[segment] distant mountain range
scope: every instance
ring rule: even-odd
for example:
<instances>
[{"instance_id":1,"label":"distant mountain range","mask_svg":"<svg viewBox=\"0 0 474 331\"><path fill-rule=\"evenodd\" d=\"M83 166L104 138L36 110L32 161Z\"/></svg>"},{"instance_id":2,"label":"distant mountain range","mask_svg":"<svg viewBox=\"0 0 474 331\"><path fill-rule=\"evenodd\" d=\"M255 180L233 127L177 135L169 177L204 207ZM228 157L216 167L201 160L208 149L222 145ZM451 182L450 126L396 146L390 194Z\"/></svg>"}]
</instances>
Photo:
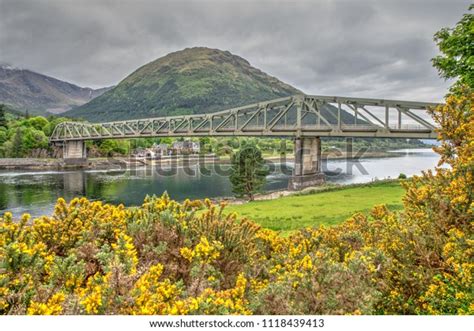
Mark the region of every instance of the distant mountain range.
<instances>
[{"instance_id":1,"label":"distant mountain range","mask_svg":"<svg viewBox=\"0 0 474 331\"><path fill-rule=\"evenodd\" d=\"M31 114L47 115L49 113L57 114L61 113L88 102L110 89L110 87L98 89L85 88L44 75L29 70L16 68L6 65L0 65L0 103L10 106L10 108L24 112L27 111Z\"/></svg>"}]
</instances>

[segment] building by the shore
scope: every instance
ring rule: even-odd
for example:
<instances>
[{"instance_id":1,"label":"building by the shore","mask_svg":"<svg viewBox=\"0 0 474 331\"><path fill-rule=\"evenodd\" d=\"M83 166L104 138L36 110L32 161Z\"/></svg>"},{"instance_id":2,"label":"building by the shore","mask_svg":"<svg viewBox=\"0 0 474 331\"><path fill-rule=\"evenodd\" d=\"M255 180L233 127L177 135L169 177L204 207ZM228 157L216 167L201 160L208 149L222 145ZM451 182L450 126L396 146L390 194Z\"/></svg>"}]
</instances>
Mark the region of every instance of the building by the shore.
<instances>
[{"instance_id":1,"label":"building by the shore","mask_svg":"<svg viewBox=\"0 0 474 331\"><path fill-rule=\"evenodd\" d=\"M200 151L200 146L199 142L197 142L190 140L186 140L182 141L177 141L173 142L173 143L170 149L171 149L173 155L181 155L198 154Z\"/></svg>"},{"instance_id":2,"label":"building by the shore","mask_svg":"<svg viewBox=\"0 0 474 331\"><path fill-rule=\"evenodd\" d=\"M200 146L199 142L195 142L190 140L183 141L174 141L170 147L166 144L155 144L149 148L136 148L132 153L133 156L140 158L157 158L165 156L174 155L183 155L198 154L200 151Z\"/></svg>"}]
</instances>

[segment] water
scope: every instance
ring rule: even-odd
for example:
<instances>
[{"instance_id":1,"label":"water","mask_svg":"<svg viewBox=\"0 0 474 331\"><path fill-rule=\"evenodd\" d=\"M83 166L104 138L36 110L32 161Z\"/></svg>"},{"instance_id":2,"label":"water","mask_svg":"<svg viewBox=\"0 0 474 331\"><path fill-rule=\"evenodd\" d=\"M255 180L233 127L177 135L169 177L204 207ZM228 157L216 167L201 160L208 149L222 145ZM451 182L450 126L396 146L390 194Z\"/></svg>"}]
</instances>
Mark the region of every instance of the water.
<instances>
[{"instance_id":1,"label":"water","mask_svg":"<svg viewBox=\"0 0 474 331\"><path fill-rule=\"evenodd\" d=\"M34 216L50 214L58 197L63 197L67 200L77 196L85 196L92 200L100 200L117 204L122 203L127 206L140 205L146 195L161 195L165 190L176 200L232 196L230 183L226 174L229 165L220 165L209 174L200 174L199 165L187 168L179 167L174 169L175 174L160 174L152 169L139 169L123 171L96 171L92 170L72 171L0 171L0 215L7 210L18 216L27 211ZM411 176L427 169L434 168L440 158L430 149L392 150L394 157L360 159L359 161L331 160L323 163L323 169L329 182L345 184L369 182L375 179L396 178L401 173ZM286 189L288 183L288 175L291 171L292 163L277 164L277 169L268 176L266 190Z\"/></svg>"}]
</instances>

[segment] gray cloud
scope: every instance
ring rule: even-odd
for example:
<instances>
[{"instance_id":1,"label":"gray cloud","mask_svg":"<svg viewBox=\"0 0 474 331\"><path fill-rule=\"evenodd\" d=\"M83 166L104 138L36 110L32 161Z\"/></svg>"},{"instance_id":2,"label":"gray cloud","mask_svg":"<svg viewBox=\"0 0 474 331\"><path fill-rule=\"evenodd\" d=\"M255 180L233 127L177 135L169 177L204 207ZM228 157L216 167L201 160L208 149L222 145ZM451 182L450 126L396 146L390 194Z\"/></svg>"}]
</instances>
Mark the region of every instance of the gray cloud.
<instances>
[{"instance_id":1,"label":"gray cloud","mask_svg":"<svg viewBox=\"0 0 474 331\"><path fill-rule=\"evenodd\" d=\"M84 86L99 87L115 84L140 66L170 52L193 46L206 46L230 51L247 59L253 65L308 93L440 101L449 84L438 77L429 60L438 52L432 38L434 33L444 26L453 26L467 10L470 0L382 0L346 1L332 0L298 1L241 1L219 0L209 1L93 0L0 0L0 61L27 68Z\"/></svg>"}]
</instances>

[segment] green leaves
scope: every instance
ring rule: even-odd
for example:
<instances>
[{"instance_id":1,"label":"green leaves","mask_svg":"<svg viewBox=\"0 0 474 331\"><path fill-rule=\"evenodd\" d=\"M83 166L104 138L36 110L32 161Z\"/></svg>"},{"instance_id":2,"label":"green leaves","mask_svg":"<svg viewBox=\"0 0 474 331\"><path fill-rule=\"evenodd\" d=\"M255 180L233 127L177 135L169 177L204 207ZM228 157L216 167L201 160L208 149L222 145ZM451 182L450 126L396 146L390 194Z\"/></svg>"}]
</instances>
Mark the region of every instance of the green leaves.
<instances>
[{"instance_id":1,"label":"green leaves","mask_svg":"<svg viewBox=\"0 0 474 331\"><path fill-rule=\"evenodd\" d=\"M457 82L453 85L452 90L456 90L462 85L467 85L472 88L474 87L474 15L467 12L454 28L443 28L435 34L434 39L438 46L442 54L432 59L432 63L438 70L440 76L446 79L457 79ZM472 4L469 9L471 11L474 6Z\"/></svg>"},{"instance_id":2,"label":"green leaves","mask_svg":"<svg viewBox=\"0 0 474 331\"><path fill-rule=\"evenodd\" d=\"M230 179L233 187L233 191L237 197L242 197L246 196L249 200L253 200L255 193L260 192L266 182L266 176L268 175L269 171L262 156L261 152L254 143L249 143L242 146L238 152L232 156L231 163L232 163Z\"/></svg>"}]
</instances>

